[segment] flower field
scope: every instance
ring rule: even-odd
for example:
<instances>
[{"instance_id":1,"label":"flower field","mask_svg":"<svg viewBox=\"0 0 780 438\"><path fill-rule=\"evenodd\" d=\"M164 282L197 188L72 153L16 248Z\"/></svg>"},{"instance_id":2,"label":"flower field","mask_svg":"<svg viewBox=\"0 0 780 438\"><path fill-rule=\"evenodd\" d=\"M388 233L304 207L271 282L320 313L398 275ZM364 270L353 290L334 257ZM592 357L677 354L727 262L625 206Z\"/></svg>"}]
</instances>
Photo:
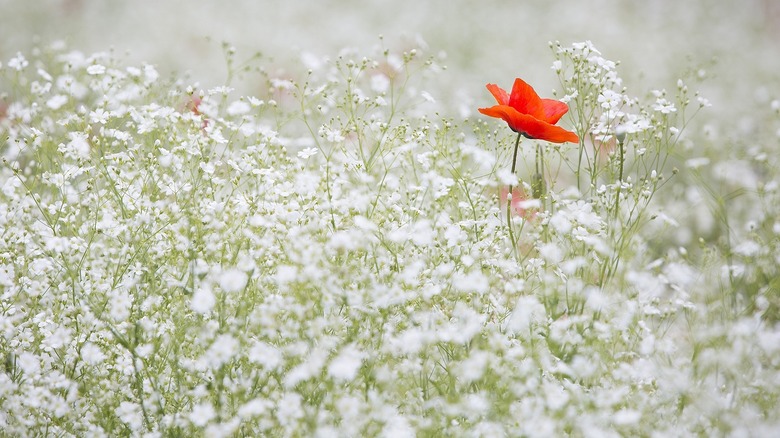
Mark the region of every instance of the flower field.
<instances>
[{"instance_id":1,"label":"flower field","mask_svg":"<svg viewBox=\"0 0 780 438\"><path fill-rule=\"evenodd\" d=\"M8 0L0 6L33 24L42 37L26 41L13 33L0 46L0 436L316 436L531 436L778 436L780 429L780 81L773 73L771 2L749 2L755 13L732 14L739 40L756 63L720 59L730 50L702 37L644 62L639 47L675 42L681 25L707 2L693 1L669 20L668 34L618 42L609 37L631 31L628 8L608 12L611 23L578 40L578 30L543 30L544 43L494 39L496 29L462 47L445 41L468 14L447 11L418 37L367 35L377 12L333 0L317 7L352 7L355 32L292 35L302 20L295 7L261 3L291 25L275 43L245 38L216 46L222 59L192 63L196 43L175 54L152 42L116 51L89 34L126 9L83 1L46 2L68 17L64 30L90 22L82 34L45 29L51 13ZM524 9L495 2L500 14L553 14L535 1ZM394 22L418 26L412 7L402 2ZM335 20L333 10L321 12L323 27ZM158 41L181 41L171 28ZM135 60L133 47L157 63ZM721 31L702 19L701 33ZM202 4L181 16L209 13ZM343 38L357 39L352 47L337 47Z\"/></svg>"}]
</instances>

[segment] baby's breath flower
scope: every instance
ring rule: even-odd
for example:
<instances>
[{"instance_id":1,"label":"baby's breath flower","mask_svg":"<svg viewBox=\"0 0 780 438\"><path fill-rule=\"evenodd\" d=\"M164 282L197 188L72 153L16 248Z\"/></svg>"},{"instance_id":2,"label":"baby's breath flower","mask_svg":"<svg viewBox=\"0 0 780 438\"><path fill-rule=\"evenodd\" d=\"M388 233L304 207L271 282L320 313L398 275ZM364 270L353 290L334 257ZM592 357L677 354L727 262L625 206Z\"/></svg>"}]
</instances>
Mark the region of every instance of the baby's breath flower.
<instances>
[{"instance_id":1,"label":"baby's breath flower","mask_svg":"<svg viewBox=\"0 0 780 438\"><path fill-rule=\"evenodd\" d=\"M8 61L7 64L8 67L18 71L24 70L29 64L26 58L19 52L17 52L16 56Z\"/></svg>"}]
</instances>

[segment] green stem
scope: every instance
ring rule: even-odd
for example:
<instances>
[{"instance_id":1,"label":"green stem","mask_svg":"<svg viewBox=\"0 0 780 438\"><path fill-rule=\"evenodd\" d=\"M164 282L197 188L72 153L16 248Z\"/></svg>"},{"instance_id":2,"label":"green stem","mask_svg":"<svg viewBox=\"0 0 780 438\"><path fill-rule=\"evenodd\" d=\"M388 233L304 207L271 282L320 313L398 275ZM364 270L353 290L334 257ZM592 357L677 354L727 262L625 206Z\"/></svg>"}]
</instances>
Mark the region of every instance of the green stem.
<instances>
[{"instance_id":1,"label":"green stem","mask_svg":"<svg viewBox=\"0 0 780 438\"><path fill-rule=\"evenodd\" d=\"M620 195L621 193L623 177L624 159L624 154L623 141L618 140L619 156L619 174L615 205L615 217L618 218L619 212Z\"/></svg>"},{"instance_id":2,"label":"green stem","mask_svg":"<svg viewBox=\"0 0 780 438\"><path fill-rule=\"evenodd\" d=\"M535 173L533 177L532 185L533 197L543 202L545 199L545 184L543 172L544 171L543 152L541 144L537 144L535 167Z\"/></svg>"},{"instance_id":3,"label":"green stem","mask_svg":"<svg viewBox=\"0 0 780 438\"><path fill-rule=\"evenodd\" d=\"M511 243L516 257L517 253L516 241L514 236L511 218L511 209L513 190L513 185L510 183L506 199L507 206L506 211L507 224ZM514 177L516 170L516 162L520 139L522 134L518 133L514 148L511 169L512 174Z\"/></svg>"}]
</instances>

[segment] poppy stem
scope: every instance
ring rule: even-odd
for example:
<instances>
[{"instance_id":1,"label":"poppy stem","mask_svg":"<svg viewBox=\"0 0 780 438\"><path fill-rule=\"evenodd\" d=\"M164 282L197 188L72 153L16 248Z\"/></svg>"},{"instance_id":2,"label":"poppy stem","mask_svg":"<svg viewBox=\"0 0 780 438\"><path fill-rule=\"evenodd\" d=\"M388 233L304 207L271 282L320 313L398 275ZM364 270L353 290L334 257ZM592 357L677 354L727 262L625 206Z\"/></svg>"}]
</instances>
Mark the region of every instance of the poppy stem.
<instances>
[{"instance_id":1,"label":"poppy stem","mask_svg":"<svg viewBox=\"0 0 780 438\"><path fill-rule=\"evenodd\" d=\"M519 146L519 142L521 138L522 134L518 133L518 135L514 148L511 170L512 174L515 174L516 168L516 160Z\"/></svg>"},{"instance_id":2,"label":"poppy stem","mask_svg":"<svg viewBox=\"0 0 780 438\"><path fill-rule=\"evenodd\" d=\"M516 257L517 255L517 244L514 235L511 217L512 204L513 188L513 184L510 184L508 190L506 200L507 205L506 210L507 223L510 240ZM515 176L516 168L516 162L519 144L522 134L518 133L514 148L511 169L512 175Z\"/></svg>"},{"instance_id":3,"label":"poppy stem","mask_svg":"<svg viewBox=\"0 0 780 438\"><path fill-rule=\"evenodd\" d=\"M543 154L543 150L541 144L537 144L536 156L535 165L535 173L533 177L532 187L533 191L533 195L535 199L543 200L545 192L545 185L543 173L544 169Z\"/></svg>"}]
</instances>

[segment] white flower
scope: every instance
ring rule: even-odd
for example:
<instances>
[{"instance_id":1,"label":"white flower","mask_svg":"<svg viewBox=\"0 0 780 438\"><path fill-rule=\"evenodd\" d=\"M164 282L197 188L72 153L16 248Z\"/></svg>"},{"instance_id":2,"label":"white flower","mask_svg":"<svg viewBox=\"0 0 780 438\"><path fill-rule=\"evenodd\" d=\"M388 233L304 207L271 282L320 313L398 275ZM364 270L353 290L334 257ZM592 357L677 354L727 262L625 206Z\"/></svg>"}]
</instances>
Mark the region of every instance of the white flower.
<instances>
[{"instance_id":1,"label":"white flower","mask_svg":"<svg viewBox=\"0 0 780 438\"><path fill-rule=\"evenodd\" d=\"M247 114L251 109L250 104L242 100L238 100L231 103L228 107L226 111L229 115L234 115L232 116Z\"/></svg>"},{"instance_id":2,"label":"white flower","mask_svg":"<svg viewBox=\"0 0 780 438\"><path fill-rule=\"evenodd\" d=\"M473 270L467 274L458 273L454 275L453 287L457 290L464 292L475 292L482 295L488 291L490 285L488 280L482 272L478 270Z\"/></svg>"},{"instance_id":3,"label":"white flower","mask_svg":"<svg viewBox=\"0 0 780 438\"><path fill-rule=\"evenodd\" d=\"M601 107L605 109L614 109L619 107L623 104L624 96L621 94L611 90L607 89L601 92L598 97L598 101Z\"/></svg>"},{"instance_id":4,"label":"white flower","mask_svg":"<svg viewBox=\"0 0 780 438\"><path fill-rule=\"evenodd\" d=\"M259 364L268 369L275 369L282 363L283 357L281 352L276 347L261 341L256 341L249 351L248 358L251 362Z\"/></svg>"},{"instance_id":5,"label":"white flower","mask_svg":"<svg viewBox=\"0 0 780 438\"><path fill-rule=\"evenodd\" d=\"M144 77L144 85L148 86L155 82L159 78L159 74L155 68L151 65L144 65L143 71Z\"/></svg>"},{"instance_id":6,"label":"white flower","mask_svg":"<svg viewBox=\"0 0 780 438\"><path fill-rule=\"evenodd\" d=\"M285 285L295 280L298 276L298 268L294 266L286 265L280 265L277 269L276 279L277 283L280 287Z\"/></svg>"},{"instance_id":7,"label":"white flower","mask_svg":"<svg viewBox=\"0 0 780 438\"><path fill-rule=\"evenodd\" d=\"M522 296L518 299L514 309L506 323L506 329L512 333L519 334L528 334L530 329L533 325L544 321L546 316L546 311L544 307L535 296L530 295L528 296Z\"/></svg>"},{"instance_id":8,"label":"white flower","mask_svg":"<svg viewBox=\"0 0 780 438\"><path fill-rule=\"evenodd\" d=\"M53 78L48 72L41 68L40 67L37 71L38 75L48 82L52 82L53 80Z\"/></svg>"},{"instance_id":9,"label":"white flower","mask_svg":"<svg viewBox=\"0 0 780 438\"><path fill-rule=\"evenodd\" d=\"M244 272L238 269L233 268L222 272L219 278L219 285L222 290L229 293L242 291L246 287L248 280L248 275Z\"/></svg>"},{"instance_id":10,"label":"white flower","mask_svg":"<svg viewBox=\"0 0 780 438\"><path fill-rule=\"evenodd\" d=\"M68 99L67 96L61 95L55 95L47 99L46 106L53 110L57 110L67 103Z\"/></svg>"},{"instance_id":11,"label":"white flower","mask_svg":"<svg viewBox=\"0 0 780 438\"><path fill-rule=\"evenodd\" d=\"M210 162L200 162L199 166L205 173L209 175L213 175L216 169L214 163Z\"/></svg>"},{"instance_id":12,"label":"white flower","mask_svg":"<svg viewBox=\"0 0 780 438\"><path fill-rule=\"evenodd\" d=\"M66 144L60 144L58 148L67 158L76 159L85 159L89 157L91 147L88 141L88 137L86 133L78 132L71 132L67 135L70 137L70 142Z\"/></svg>"},{"instance_id":13,"label":"white flower","mask_svg":"<svg viewBox=\"0 0 780 438\"><path fill-rule=\"evenodd\" d=\"M90 113L90 119L93 123L104 124L108 121L109 113L105 111L102 109L98 108L98 109Z\"/></svg>"},{"instance_id":14,"label":"white flower","mask_svg":"<svg viewBox=\"0 0 780 438\"><path fill-rule=\"evenodd\" d=\"M195 290L190 304L191 309L200 314L205 314L211 311L216 303L216 299L212 292L210 287L203 285Z\"/></svg>"},{"instance_id":15,"label":"white flower","mask_svg":"<svg viewBox=\"0 0 780 438\"><path fill-rule=\"evenodd\" d=\"M696 169L710 165L710 159L706 157L699 157L697 158L691 158L685 161L686 167L692 169Z\"/></svg>"},{"instance_id":16,"label":"white flower","mask_svg":"<svg viewBox=\"0 0 780 438\"><path fill-rule=\"evenodd\" d=\"M467 358L462 362L460 364L458 368L459 372L457 376L467 382L472 382L481 378L486 370L489 358L489 354L485 351L477 350L471 352Z\"/></svg>"},{"instance_id":17,"label":"white flower","mask_svg":"<svg viewBox=\"0 0 780 438\"><path fill-rule=\"evenodd\" d=\"M110 301L110 314L113 320L118 322L125 321L130 315L132 303L132 300L127 290L116 290L112 295Z\"/></svg>"},{"instance_id":18,"label":"white flower","mask_svg":"<svg viewBox=\"0 0 780 438\"><path fill-rule=\"evenodd\" d=\"M304 412L301 405L303 400L300 394L293 392L285 392L277 406L276 417L283 428L289 428L293 425L295 420L296 420L304 416Z\"/></svg>"},{"instance_id":19,"label":"white flower","mask_svg":"<svg viewBox=\"0 0 780 438\"><path fill-rule=\"evenodd\" d=\"M314 155L318 154L318 150L319 149L311 147L313 148L307 148L302 150L298 152L297 156L302 159L307 159Z\"/></svg>"},{"instance_id":20,"label":"white flower","mask_svg":"<svg viewBox=\"0 0 780 438\"><path fill-rule=\"evenodd\" d=\"M100 75L104 74L106 70L105 66L97 64L93 65L90 65L86 70L88 74L93 75Z\"/></svg>"},{"instance_id":21,"label":"white flower","mask_svg":"<svg viewBox=\"0 0 780 438\"><path fill-rule=\"evenodd\" d=\"M216 417L216 413L214 409L211 404L205 403L201 403L194 406L192 411L189 416L190 421L196 426L202 427L209 423L212 419Z\"/></svg>"},{"instance_id":22,"label":"white flower","mask_svg":"<svg viewBox=\"0 0 780 438\"><path fill-rule=\"evenodd\" d=\"M99 347L91 342L87 342L82 345L81 352L81 357L87 364L92 365L98 365L103 362L106 358L106 356Z\"/></svg>"},{"instance_id":23,"label":"white flower","mask_svg":"<svg viewBox=\"0 0 780 438\"><path fill-rule=\"evenodd\" d=\"M122 401L114 412L121 421L127 425L133 430L139 430L143 424L142 410L138 404L127 401Z\"/></svg>"},{"instance_id":24,"label":"white flower","mask_svg":"<svg viewBox=\"0 0 780 438\"><path fill-rule=\"evenodd\" d=\"M239 342L232 336L228 334L220 334L214 341L207 351L206 356L209 363L213 368L219 368L233 358L237 352L239 347Z\"/></svg>"},{"instance_id":25,"label":"white flower","mask_svg":"<svg viewBox=\"0 0 780 438\"><path fill-rule=\"evenodd\" d=\"M40 373L41 369L39 357L29 352L23 352L17 356L17 364L24 373L29 376L34 376Z\"/></svg>"},{"instance_id":26,"label":"white flower","mask_svg":"<svg viewBox=\"0 0 780 438\"><path fill-rule=\"evenodd\" d=\"M8 61L7 66L15 70L20 71L24 70L29 64L25 57L18 51L16 56Z\"/></svg>"},{"instance_id":27,"label":"white flower","mask_svg":"<svg viewBox=\"0 0 780 438\"><path fill-rule=\"evenodd\" d=\"M353 381L362 364L365 354L359 350L353 345L348 345L342 349L339 355L332 360L328 368L328 374L336 380L345 381Z\"/></svg>"},{"instance_id":28,"label":"white flower","mask_svg":"<svg viewBox=\"0 0 780 438\"><path fill-rule=\"evenodd\" d=\"M391 418L388 418L382 430L381 435L382 437L393 438L410 438L415 437L417 433L406 418L396 413L394 413Z\"/></svg>"},{"instance_id":29,"label":"white flower","mask_svg":"<svg viewBox=\"0 0 780 438\"><path fill-rule=\"evenodd\" d=\"M301 60L303 64L307 69L314 70L318 70L324 64L325 60L321 58L310 52L302 52L301 55Z\"/></svg>"},{"instance_id":30,"label":"white flower","mask_svg":"<svg viewBox=\"0 0 780 438\"><path fill-rule=\"evenodd\" d=\"M432 95L428 92L426 91L422 91L421 94L422 98L431 103L435 103L436 101Z\"/></svg>"},{"instance_id":31,"label":"white flower","mask_svg":"<svg viewBox=\"0 0 780 438\"><path fill-rule=\"evenodd\" d=\"M374 74L371 78L370 86L372 90L378 93L384 93L389 89L390 82L386 75L382 74Z\"/></svg>"},{"instance_id":32,"label":"white flower","mask_svg":"<svg viewBox=\"0 0 780 438\"><path fill-rule=\"evenodd\" d=\"M614 413L612 417L612 421L617 425L623 425L636 424L641 418L641 413L635 410L629 409L624 408Z\"/></svg>"},{"instance_id":33,"label":"white flower","mask_svg":"<svg viewBox=\"0 0 780 438\"><path fill-rule=\"evenodd\" d=\"M563 259L564 254L562 249L555 243L550 242L539 245L538 249L539 253L548 263L552 265L556 265L560 263Z\"/></svg>"},{"instance_id":34,"label":"white flower","mask_svg":"<svg viewBox=\"0 0 780 438\"><path fill-rule=\"evenodd\" d=\"M256 416L260 415L267 411L269 407L269 401L265 399L257 398L250 401L241 406L238 410L238 414L241 418L246 419Z\"/></svg>"},{"instance_id":35,"label":"white flower","mask_svg":"<svg viewBox=\"0 0 780 438\"><path fill-rule=\"evenodd\" d=\"M668 101L664 98L658 98L652 108L656 111L660 112L663 114L669 114L676 111L675 105Z\"/></svg>"},{"instance_id":36,"label":"white flower","mask_svg":"<svg viewBox=\"0 0 780 438\"><path fill-rule=\"evenodd\" d=\"M335 129L331 129L325 126L322 126L319 131L320 136L326 138L326 140L333 143L337 143L341 142L345 140L345 138L340 131Z\"/></svg>"}]
</instances>

